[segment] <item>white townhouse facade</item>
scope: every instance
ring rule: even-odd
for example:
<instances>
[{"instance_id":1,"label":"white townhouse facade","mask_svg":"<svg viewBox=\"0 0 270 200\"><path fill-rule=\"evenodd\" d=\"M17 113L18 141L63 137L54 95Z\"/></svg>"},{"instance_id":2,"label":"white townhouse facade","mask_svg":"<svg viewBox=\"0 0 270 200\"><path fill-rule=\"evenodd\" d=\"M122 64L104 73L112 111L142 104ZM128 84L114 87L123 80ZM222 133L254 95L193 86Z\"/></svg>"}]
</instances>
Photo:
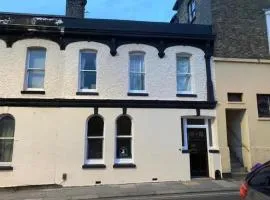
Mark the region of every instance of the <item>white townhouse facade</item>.
<instances>
[{"instance_id":1,"label":"white townhouse facade","mask_svg":"<svg viewBox=\"0 0 270 200\"><path fill-rule=\"evenodd\" d=\"M214 37L210 26L112 20L81 19L61 16L48 16L1 13L0 18L0 167L0 187L36 185L82 186L100 184L118 184L148 182L189 180L194 177L201 176L219 178L221 173L221 166L216 126L216 119L213 69L211 68Z\"/></svg>"}]
</instances>

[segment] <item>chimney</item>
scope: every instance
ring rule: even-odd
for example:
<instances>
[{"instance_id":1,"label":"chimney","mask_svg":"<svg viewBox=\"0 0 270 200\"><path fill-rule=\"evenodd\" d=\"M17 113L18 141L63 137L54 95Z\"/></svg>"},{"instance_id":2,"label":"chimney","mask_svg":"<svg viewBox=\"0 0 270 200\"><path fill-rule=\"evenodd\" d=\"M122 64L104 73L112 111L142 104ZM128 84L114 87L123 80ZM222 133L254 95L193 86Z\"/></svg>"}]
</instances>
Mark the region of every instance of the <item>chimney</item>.
<instances>
[{"instance_id":1,"label":"chimney","mask_svg":"<svg viewBox=\"0 0 270 200\"><path fill-rule=\"evenodd\" d=\"M66 3L66 16L69 17L80 18L84 18L85 11L85 7L87 3L87 0L67 0Z\"/></svg>"}]
</instances>

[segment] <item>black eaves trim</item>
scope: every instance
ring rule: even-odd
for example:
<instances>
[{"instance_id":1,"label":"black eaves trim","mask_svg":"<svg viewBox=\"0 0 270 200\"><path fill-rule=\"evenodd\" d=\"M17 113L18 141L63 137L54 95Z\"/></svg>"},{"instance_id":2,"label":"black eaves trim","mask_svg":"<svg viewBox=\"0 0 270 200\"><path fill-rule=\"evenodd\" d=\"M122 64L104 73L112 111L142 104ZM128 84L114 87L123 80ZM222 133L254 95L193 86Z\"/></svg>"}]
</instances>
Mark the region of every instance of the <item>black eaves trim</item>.
<instances>
[{"instance_id":1,"label":"black eaves trim","mask_svg":"<svg viewBox=\"0 0 270 200\"><path fill-rule=\"evenodd\" d=\"M209 153L218 154L221 152L218 150L209 150Z\"/></svg>"},{"instance_id":2,"label":"black eaves trim","mask_svg":"<svg viewBox=\"0 0 270 200\"><path fill-rule=\"evenodd\" d=\"M12 171L13 169L13 167L11 166L0 166L0 171Z\"/></svg>"},{"instance_id":3,"label":"black eaves trim","mask_svg":"<svg viewBox=\"0 0 270 200\"><path fill-rule=\"evenodd\" d=\"M29 91L25 90L27 91L21 91L21 94L36 94L45 95L45 91Z\"/></svg>"},{"instance_id":4,"label":"black eaves trim","mask_svg":"<svg viewBox=\"0 0 270 200\"><path fill-rule=\"evenodd\" d=\"M82 167L82 169L105 169L106 167L106 165L102 164L84 164Z\"/></svg>"},{"instance_id":5,"label":"black eaves trim","mask_svg":"<svg viewBox=\"0 0 270 200\"><path fill-rule=\"evenodd\" d=\"M113 168L136 168L136 165L134 164L115 164L114 163Z\"/></svg>"},{"instance_id":6,"label":"black eaves trim","mask_svg":"<svg viewBox=\"0 0 270 200\"><path fill-rule=\"evenodd\" d=\"M195 94L176 94L177 97L194 97L194 98L198 96Z\"/></svg>"},{"instance_id":7,"label":"black eaves trim","mask_svg":"<svg viewBox=\"0 0 270 200\"><path fill-rule=\"evenodd\" d=\"M97 92L77 92L76 95L81 96L97 96L100 94Z\"/></svg>"},{"instance_id":8,"label":"black eaves trim","mask_svg":"<svg viewBox=\"0 0 270 200\"><path fill-rule=\"evenodd\" d=\"M134 93L130 92L126 94L129 96L149 96L149 94L147 93Z\"/></svg>"}]
</instances>

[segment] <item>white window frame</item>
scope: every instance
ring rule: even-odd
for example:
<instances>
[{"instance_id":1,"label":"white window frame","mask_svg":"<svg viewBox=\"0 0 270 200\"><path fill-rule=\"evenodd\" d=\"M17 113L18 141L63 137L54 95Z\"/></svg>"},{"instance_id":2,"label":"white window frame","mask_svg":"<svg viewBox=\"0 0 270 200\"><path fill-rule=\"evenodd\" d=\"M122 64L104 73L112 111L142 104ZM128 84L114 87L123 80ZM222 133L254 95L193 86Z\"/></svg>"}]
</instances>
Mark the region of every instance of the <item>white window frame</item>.
<instances>
[{"instance_id":1,"label":"white window frame","mask_svg":"<svg viewBox=\"0 0 270 200\"><path fill-rule=\"evenodd\" d=\"M25 69L26 69L25 81L24 86L24 90L29 91L45 91L45 78L46 72L45 74L46 64L47 52L46 48L42 47L28 47L27 50L27 54L26 65ZM45 59L44 65L44 69L38 68L30 68L30 55L31 51L35 51L33 50L44 50L45 52L45 56L44 61ZM44 72L43 83L43 88L30 88L28 84L29 75L29 71L39 71Z\"/></svg>"},{"instance_id":2,"label":"white window frame","mask_svg":"<svg viewBox=\"0 0 270 200\"><path fill-rule=\"evenodd\" d=\"M209 128L208 122L209 124L209 119L212 119L210 118L198 118L190 117L181 118L183 119L183 133L184 139L181 141L184 141L184 144L182 144L182 149L185 150L189 150L188 143L188 129L191 128L198 128L205 129L206 131L207 144L207 148L208 150L212 149L216 150L217 149L215 143L215 137L214 139L212 124L210 124L211 130L212 128L212 146L210 146L210 142ZM187 124L187 120L189 120L190 119L204 119L204 125L191 125Z\"/></svg>"},{"instance_id":3,"label":"white window frame","mask_svg":"<svg viewBox=\"0 0 270 200\"><path fill-rule=\"evenodd\" d=\"M177 54L176 59L176 84L177 94L193 94L192 79L192 75L191 58L193 56L187 53L179 53L181 54ZM188 76L190 79L190 91L178 91L178 76ZM181 58L188 58L189 60L189 73L178 73L178 69L177 71L178 65L178 60Z\"/></svg>"},{"instance_id":4,"label":"white window frame","mask_svg":"<svg viewBox=\"0 0 270 200\"><path fill-rule=\"evenodd\" d=\"M13 147L12 152L14 152L14 145L15 131L15 126L14 128L14 136L12 137L0 137L0 140L5 140L12 139L13 141ZM10 115L6 114L1 114L0 117L0 121L5 117L9 117L13 119L15 121L14 117ZM10 166L12 162L12 159L11 162L0 162L0 166ZM13 155L12 156L13 158Z\"/></svg>"},{"instance_id":5,"label":"white window frame","mask_svg":"<svg viewBox=\"0 0 270 200\"><path fill-rule=\"evenodd\" d=\"M139 51L131 51L133 52L129 52L129 79L128 92L131 93L147 93L146 86L146 75L145 56L145 52ZM145 75L144 76L144 90L131 90L130 85L131 87L131 78L130 78L132 73L137 74ZM141 73L135 72L131 72L131 61L130 57L133 55L139 55L143 57L143 66L144 72L139 72Z\"/></svg>"},{"instance_id":6,"label":"white window frame","mask_svg":"<svg viewBox=\"0 0 270 200\"><path fill-rule=\"evenodd\" d=\"M266 18L266 22L267 32L268 42L269 54L270 52L270 9L267 9L265 12Z\"/></svg>"},{"instance_id":7,"label":"white window frame","mask_svg":"<svg viewBox=\"0 0 270 200\"><path fill-rule=\"evenodd\" d=\"M101 164L105 164L104 158L105 146L105 138L104 133L105 127L104 119L101 115L95 114L91 116L90 116L87 121L86 124L86 128L85 151L85 159L84 164L89 165ZM102 139L102 159L88 159L88 139ZM96 116L100 117L103 121L103 135L101 136L88 136L88 123L91 118Z\"/></svg>"},{"instance_id":8,"label":"white window frame","mask_svg":"<svg viewBox=\"0 0 270 200\"><path fill-rule=\"evenodd\" d=\"M196 17L196 1L194 0L190 0L188 4L188 17L189 23L192 23Z\"/></svg>"},{"instance_id":9,"label":"white window frame","mask_svg":"<svg viewBox=\"0 0 270 200\"><path fill-rule=\"evenodd\" d=\"M97 78L98 74L97 65L97 51L95 50L86 49L82 49L81 51L80 49L79 56L79 74L78 87L78 91L81 92L97 92L98 85L97 84ZM96 74L96 88L94 89L81 89L82 84L81 79L82 72L95 72ZM81 66L82 57L82 53L86 53L84 52L89 53L87 52L92 53L94 53L96 57L95 62L95 64L96 70L82 70L82 64Z\"/></svg>"},{"instance_id":10,"label":"white window frame","mask_svg":"<svg viewBox=\"0 0 270 200\"><path fill-rule=\"evenodd\" d=\"M116 119L116 131L115 148L115 164L134 164L134 146L133 127L132 118L128 115L125 114L121 115ZM129 158L121 159L122 158L117 158L117 139L119 138L130 138L131 142L131 156L133 157ZM117 120L121 117L123 116L127 116L131 121L131 134L129 135L122 135L118 136L117 129Z\"/></svg>"}]
</instances>

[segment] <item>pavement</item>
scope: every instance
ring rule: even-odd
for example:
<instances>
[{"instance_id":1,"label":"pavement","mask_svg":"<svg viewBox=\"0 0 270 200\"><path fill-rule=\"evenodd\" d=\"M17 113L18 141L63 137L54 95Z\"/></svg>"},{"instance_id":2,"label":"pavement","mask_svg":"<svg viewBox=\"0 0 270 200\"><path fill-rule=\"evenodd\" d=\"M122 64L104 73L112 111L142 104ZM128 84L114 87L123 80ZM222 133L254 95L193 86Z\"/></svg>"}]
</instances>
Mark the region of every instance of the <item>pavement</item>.
<instances>
[{"instance_id":1,"label":"pavement","mask_svg":"<svg viewBox=\"0 0 270 200\"><path fill-rule=\"evenodd\" d=\"M150 183L131 184L119 185L101 185L85 187L73 187L51 188L44 189L32 188L21 188L16 190L10 189L0 189L0 200L83 200L106 199L157 199L175 199L179 197L179 195L195 195L194 199L196 199L196 195L210 194L231 193L237 194L241 181L231 180L223 180L201 179L192 179L192 181L182 182L172 182Z\"/></svg>"}]
</instances>

